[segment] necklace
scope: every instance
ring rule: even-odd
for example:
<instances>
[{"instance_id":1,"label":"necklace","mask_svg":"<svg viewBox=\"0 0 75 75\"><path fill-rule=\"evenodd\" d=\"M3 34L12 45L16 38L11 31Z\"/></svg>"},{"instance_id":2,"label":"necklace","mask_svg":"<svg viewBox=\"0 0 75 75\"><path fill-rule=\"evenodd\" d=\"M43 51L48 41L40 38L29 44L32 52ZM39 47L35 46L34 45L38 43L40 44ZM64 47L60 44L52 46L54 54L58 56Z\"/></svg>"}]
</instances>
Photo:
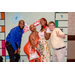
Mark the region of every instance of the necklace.
<instances>
[{"instance_id":1,"label":"necklace","mask_svg":"<svg viewBox=\"0 0 75 75\"><path fill-rule=\"evenodd\" d=\"M46 27L47 26L43 26L44 30Z\"/></svg>"},{"instance_id":2,"label":"necklace","mask_svg":"<svg viewBox=\"0 0 75 75\"><path fill-rule=\"evenodd\" d=\"M33 32L33 34L36 34L36 32Z\"/></svg>"},{"instance_id":3,"label":"necklace","mask_svg":"<svg viewBox=\"0 0 75 75\"><path fill-rule=\"evenodd\" d=\"M35 39L37 36L36 32L33 32L33 34L35 35Z\"/></svg>"}]
</instances>

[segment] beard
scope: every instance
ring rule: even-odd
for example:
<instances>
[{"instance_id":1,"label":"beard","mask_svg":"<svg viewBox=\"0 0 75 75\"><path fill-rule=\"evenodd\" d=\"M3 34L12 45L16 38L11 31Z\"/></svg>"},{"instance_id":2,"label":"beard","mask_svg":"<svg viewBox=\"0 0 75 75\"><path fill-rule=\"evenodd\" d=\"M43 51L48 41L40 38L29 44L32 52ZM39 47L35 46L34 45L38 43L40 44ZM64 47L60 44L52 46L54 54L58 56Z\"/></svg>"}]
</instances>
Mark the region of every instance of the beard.
<instances>
[{"instance_id":1,"label":"beard","mask_svg":"<svg viewBox=\"0 0 75 75\"><path fill-rule=\"evenodd\" d=\"M22 30L24 27L22 29L19 25L19 28Z\"/></svg>"}]
</instances>

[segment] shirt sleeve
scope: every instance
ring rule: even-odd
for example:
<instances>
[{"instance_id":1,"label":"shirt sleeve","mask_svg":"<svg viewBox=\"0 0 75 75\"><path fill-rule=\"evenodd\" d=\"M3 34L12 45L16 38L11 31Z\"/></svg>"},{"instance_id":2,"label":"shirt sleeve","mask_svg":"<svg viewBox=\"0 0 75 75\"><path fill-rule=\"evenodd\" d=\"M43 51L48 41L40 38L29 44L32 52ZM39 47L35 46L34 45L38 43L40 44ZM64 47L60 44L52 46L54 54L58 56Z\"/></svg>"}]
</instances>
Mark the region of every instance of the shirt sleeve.
<instances>
[{"instance_id":1,"label":"shirt sleeve","mask_svg":"<svg viewBox=\"0 0 75 75\"><path fill-rule=\"evenodd\" d=\"M64 34L59 28L59 34L64 35Z\"/></svg>"},{"instance_id":2,"label":"shirt sleeve","mask_svg":"<svg viewBox=\"0 0 75 75\"><path fill-rule=\"evenodd\" d=\"M64 33L58 28L59 33L60 35L64 35Z\"/></svg>"},{"instance_id":3,"label":"shirt sleeve","mask_svg":"<svg viewBox=\"0 0 75 75\"><path fill-rule=\"evenodd\" d=\"M11 30L10 33L10 42L14 50L17 50L17 48L14 41L15 39L16 34L15 36L15 30Z\"/></svg>"},{"instance_id":4,"label":"shirt sleeve","mask_svg":"<svg viewBox=\"0 0 75 75\"><path fill-rule=\"evenodd\" d=\"M46 33L51 33L51 32L49 28L48 27Z\"/></svg>"}]
</instances>

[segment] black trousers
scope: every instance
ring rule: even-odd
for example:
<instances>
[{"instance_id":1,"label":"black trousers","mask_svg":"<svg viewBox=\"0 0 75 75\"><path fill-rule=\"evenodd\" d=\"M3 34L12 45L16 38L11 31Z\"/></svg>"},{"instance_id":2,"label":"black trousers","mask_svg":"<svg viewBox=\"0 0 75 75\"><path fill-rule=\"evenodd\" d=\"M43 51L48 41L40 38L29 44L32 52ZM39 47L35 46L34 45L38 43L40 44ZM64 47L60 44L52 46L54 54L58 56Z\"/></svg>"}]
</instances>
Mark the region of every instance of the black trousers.
<instances>
[{"instance_id":1,"label":"black trousers","mask_svg":"<svg viewBox=\"0 0 75 75\"><path fill-rule=\"evenodd\" d=\"M3 59L1 55L0 58L0 62L3 62Z\"/></svg>"},{"instance_id":2,"label":"black trousers","mask_svg":"<svg viewBox=\"0 0 75 75\"><path fill-rule=\"evenodd\" d=\"M12 46L10 42L6 42L5 45L6 48L8 52L10 60L10 62L18 62L20 58L20 55L18 53L14 54L15 51ZM18 46L16 42L15 44L18 49Z\"/></svg>"}]
</instances>

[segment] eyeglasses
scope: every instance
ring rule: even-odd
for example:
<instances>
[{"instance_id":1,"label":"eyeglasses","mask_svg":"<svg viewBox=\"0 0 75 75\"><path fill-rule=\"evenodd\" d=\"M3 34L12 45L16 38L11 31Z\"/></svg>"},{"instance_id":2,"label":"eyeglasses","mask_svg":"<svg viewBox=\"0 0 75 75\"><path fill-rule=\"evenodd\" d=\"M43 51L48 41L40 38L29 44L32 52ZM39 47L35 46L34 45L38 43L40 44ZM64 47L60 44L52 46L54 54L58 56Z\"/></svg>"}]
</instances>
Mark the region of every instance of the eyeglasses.
<instances>
[{"instance_id":1,"label":"eyeglasses","mask_svg":"<svg viewBox=\"0 0 75 75\"><path fill-rule=\"evenodd\" d=\"M54 25L48 25L51 26L56 26Z\"/></svg>"}]
</instances>

